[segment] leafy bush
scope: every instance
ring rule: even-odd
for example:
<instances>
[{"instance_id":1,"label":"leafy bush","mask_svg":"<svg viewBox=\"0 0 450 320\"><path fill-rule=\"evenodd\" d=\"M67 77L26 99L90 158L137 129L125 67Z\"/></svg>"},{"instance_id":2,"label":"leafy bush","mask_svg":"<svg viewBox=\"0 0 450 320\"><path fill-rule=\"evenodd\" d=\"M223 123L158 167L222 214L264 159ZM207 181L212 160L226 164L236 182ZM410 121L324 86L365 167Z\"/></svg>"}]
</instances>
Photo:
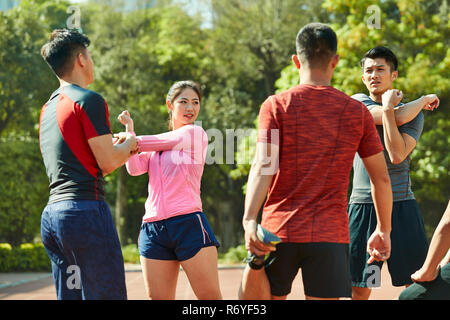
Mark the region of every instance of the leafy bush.
<instances>
[{"instance_id":1,"label":"leafy bush","mask_svg":"<svg viewBox=\"0 0 450 320\"><path fill-rule=\"evenodd\" d=\"M244 245L243 244L236 247L232 248L231 248L224 254L219 255L219 263L222 264L241 264L248 254L246 250Z\"/></svg>"},{"instance_id":2,"label":"leafy bush","mask_svg":"<svg viewBox=\"0 0 450 320\"><path fill-rule=\"evenodd\" d=\"M140 258L139 251L136 244L132 244L122 247L122 251L123 257L125 263L134 263L139 264L140 262Z\"/></svg>"},{"instance_id":3,"label":"leafy bush","mask_svg":"<svg viewBox=\"0 0 450 320\"><path fill-rule=\"evenodd\" d=\"M47 255L42 243L28 243L22 244L18 247L11 247L11 245L7 243L0 243L0 272L27 271L51 271L51 263Z\"/></svg>"},{"instance_id":4,"label":"leafy bush","mask_svg":"<svg viewBox=\"0 0 450 320\"><path fill-rule=\"evenodd\" d=\"M0 243L0 271L2 272L10 270L12 262L12 248L10 244L6 243Z\"/></svg>"},{"instance_id":5,"label":"leafy bush","mask_svg":"<svg viewBox=\"0 0 450 320\"><path fill-rule=\"evenodd\" d=\"M51 271L51 263L42 243L26 243L22 244L18 247L13 247L7 243L0 243L0 272L21 272L44 271ZM135 243L122 248L124 262L140 264L139 251Z\"/></svg>"}]
</instances>

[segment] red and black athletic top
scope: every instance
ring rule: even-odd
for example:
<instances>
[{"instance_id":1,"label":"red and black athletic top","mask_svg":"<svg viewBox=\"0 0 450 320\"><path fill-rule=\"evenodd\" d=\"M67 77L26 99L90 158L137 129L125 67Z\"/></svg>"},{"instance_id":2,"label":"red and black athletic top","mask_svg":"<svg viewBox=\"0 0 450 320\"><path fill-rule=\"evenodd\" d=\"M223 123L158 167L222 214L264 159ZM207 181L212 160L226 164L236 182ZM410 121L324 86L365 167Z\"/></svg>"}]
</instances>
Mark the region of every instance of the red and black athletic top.
<instances>
[{"instance_id":1,"label":"red and black athletic top","mask_svg":"<svg viewBox=\"0 0 450 320\"><path fill-rule=\"evenodd\" d=\"M41 152L49 179L50 194L48 203L70 199L105 200L103 174L88 144L88 139L106 134L111 134L108 109L106 101L97 93L72 84L71 85L58 88L51 96L49 100L42 108L40 117L39 136Z\"/></svg>"}]
</instances>

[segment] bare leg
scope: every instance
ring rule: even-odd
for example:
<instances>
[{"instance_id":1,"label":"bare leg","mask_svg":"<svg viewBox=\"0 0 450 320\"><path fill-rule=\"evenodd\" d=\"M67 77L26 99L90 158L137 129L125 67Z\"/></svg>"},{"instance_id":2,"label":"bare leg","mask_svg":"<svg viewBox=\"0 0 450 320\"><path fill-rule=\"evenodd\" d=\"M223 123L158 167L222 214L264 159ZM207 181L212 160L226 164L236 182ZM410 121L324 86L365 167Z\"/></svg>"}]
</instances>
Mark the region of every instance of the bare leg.
<instances>
[{"instance_id":1,"label":"bare leg","mask_svg":"<svg viewBox=\"0 0 450 320\"><path fill-rule=\"evenodd\" d=\"M369 288L356 287L352 287L352 299L355 300L368 300L371 294L371 289Z\"/></svg>"},{"instance_id":2,"label":"bare leg","mask_svg":"<svg viewBox=\"0 0 450 320\"><path fill-rule=\"evenodd\" d=\"M213 246L203 248L193 257L187 260L180 262L188 278L192 288L195 294L199 300L221 300L222 296L220 290L218 273L217 262L217 248Z\"/></svg>"},{"instance_id":3,"label":"bare leg","mask_svg":"<svg viewBox=\"0 0 450 320\"><path fill-rule=\"evenodd\" d=\"M243 276L239 290L238 295L239 300L271 300L270 285L266 274L264 268L257 270L252 269L247 265L243 272Z\"/></svg>"},{"instance_id":4,"label":"bare leg","mask_svg":"<svg viewBox=\"0 0 450 320\"><path fill-rule=\"evenodd\" d=\"M144 280L146 290L149 298L153 300L171 300L175 299L176 286L178 278L180 263L175 260L162 260L148 259L141 256L140 258Z\"/></svg>"}]
</instances>

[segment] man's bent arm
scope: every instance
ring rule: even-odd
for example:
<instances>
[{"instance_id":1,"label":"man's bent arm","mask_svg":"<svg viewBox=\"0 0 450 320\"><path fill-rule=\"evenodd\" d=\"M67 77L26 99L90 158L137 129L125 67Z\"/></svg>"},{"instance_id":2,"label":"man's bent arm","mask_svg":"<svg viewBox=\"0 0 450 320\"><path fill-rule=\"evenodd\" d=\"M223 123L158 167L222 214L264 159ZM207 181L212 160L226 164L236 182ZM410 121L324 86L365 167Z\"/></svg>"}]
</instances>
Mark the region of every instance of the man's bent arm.
<instances>
[{"instance_id":1,"label":"man's bent arm","mask_svg":"<svg viewBox=\"0 0 450 320\"><path fill-rule=\"evenodd\" d=\"M385 146L388 152L390 159L393 164L399 164L412 152L415 147L417 142L414 138L409 135L405 133L400 133L394 119L394 109L385 109L383 112L383 127Z\"/></svg>"},{"instance_id":2,"label":"man's bent arm","mask_svg":"<svg viewBox=\"0 0 450 320\"><path fill-rule=\"evenodd\" d=\"M394 109L395 121L396 125L400 126L411 121L419 114L422 109L433 110L439 106L439 100L435 94L429 94L420 98L397 107ZM370 111L376 125L382 125L383 113L382 106L374 106Z\"/></svg>"},{"instance_id":3,"label":"man's bent arm","mask_svg":"<svg viewBox=\"0 0 450 320\"><path fill-rule=\"evenodd\" d=\"M104 176L112 172L126 163L126 162L132 154L131 154L137 146L137 142L135 137L130 134L127 137L124 142L120 143L112 144L112 134L106 134L89 139L88 143Z\"/></svg>"}]
</instances>

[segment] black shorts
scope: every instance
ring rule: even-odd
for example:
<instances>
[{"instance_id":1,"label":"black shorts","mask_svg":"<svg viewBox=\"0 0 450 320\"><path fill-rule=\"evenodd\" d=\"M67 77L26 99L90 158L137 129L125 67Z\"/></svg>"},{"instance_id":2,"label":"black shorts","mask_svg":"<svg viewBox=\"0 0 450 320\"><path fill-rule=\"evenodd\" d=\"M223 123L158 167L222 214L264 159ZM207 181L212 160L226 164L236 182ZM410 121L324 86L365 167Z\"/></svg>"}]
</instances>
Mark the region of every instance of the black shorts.
<instances>
[{"instance_id":1,"label":"black shorts","mask_svg":"<svg viewBox=\"0 0 450 320\"><path fill-rule=\"evenodd\" d=\"M292 283L298 272L301 267L305 295L312 297L325 298L351 297L352 292L351 287L348 244L334 243L281 243L276 246L277 250L270 253L268 260L275 258L272 264L264 267L269 280L271 289L271 294L275 296L283 296L289 294L291 290Z\"/></svg>"},{"instance_id":2,"label":"black shorts","mask_svg":"<svg viewBox=\"0 0 450 320\"><path fill-rule=\"evenodd\" d=\"M392 217L391 246L391 255L387 262L393 286L402 286L413 283L410 276L423 265L428 251L428 244L422 218L416 200L406 200L393 203ZM366 262L369 257L367 251L367 241L375 229L377 223L376 218L376 213L373 204L349 204L350 251L350 261L352 285L356 287L379 287L381 283L381 269L383 262L374 262L369 266Z\"/></svg>"}]
</instances>

